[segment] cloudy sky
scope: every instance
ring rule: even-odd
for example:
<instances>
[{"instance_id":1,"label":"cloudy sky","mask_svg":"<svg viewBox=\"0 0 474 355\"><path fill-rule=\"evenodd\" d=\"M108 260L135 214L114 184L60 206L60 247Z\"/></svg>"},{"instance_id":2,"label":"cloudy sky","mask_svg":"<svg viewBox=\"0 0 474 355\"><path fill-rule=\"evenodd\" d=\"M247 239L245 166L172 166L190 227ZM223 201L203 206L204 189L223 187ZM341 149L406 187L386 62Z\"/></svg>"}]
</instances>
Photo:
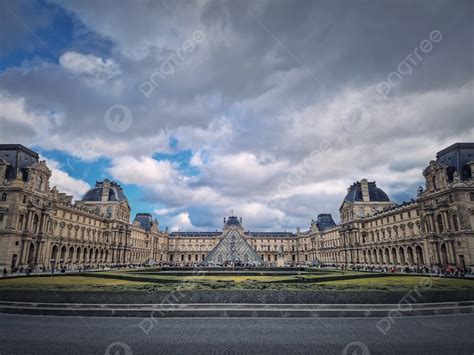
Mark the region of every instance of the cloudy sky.
<instances>
[{"instance_id":1,"label":"cloudy sky","mask_svg":"<svg viewBox=\"0 0 474 355\"><path fill-rule=\"evenodd\" d=\"M338 209L350 183L363 178L374 180L398 203L414 197L418 185L423 184L422 170L438 151L454 142L473 141L473 43L474 3L470 1L348 1L265 0L133 1L24 1L0 0L0 143L21 143L39 152L53 171L52 184L78 198L97 181L107 177L122 183L134 212L152 212L160 221L160 225L183 230L205 230L221 228L223 217L233 212L243 217L246 228L262 230L293 230L297 227L306 228L319 212L330 212L338 220Z\"/></svg>"}]
</instances>

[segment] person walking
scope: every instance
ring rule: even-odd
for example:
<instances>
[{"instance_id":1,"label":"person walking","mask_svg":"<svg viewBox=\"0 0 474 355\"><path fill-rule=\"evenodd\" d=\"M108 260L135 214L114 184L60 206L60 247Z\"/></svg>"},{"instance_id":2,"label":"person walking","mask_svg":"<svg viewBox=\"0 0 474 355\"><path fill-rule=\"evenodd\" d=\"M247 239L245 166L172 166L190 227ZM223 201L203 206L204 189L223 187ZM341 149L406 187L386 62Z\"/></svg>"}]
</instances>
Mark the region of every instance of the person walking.
<instances>
[{"instance_id":1,"label":"person walking","mask_svg":"<svg viewBox=\"0 0 474 355\"><path fill-rule=\"evenodd\" d=\"M3 270L3 277L6 277L8 273L7 269L5 267Z\"/></svg>"}]
</instances>

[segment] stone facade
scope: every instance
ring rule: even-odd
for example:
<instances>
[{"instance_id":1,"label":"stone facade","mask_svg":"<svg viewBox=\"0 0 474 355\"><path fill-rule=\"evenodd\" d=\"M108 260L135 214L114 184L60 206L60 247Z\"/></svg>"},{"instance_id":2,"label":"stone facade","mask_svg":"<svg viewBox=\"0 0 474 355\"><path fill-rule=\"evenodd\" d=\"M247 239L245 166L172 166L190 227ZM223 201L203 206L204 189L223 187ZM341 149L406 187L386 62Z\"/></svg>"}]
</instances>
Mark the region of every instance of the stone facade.
<instances>
[{"instance_id":1,"label":"stone facade","mask_svg":"<svg viewBox=\"0 0 474 355\"><path fill-rule=\"evenodd\" d=\"M20 145L0 145L0 267L10 269L20 268L47 269L60 269L97 268L103 266L144 263L154 259L161 254L158 250L164 243L164 233L159 231L157 221L151 219L149 224L145 227L138 222L130 223L130 207L119 185L107 180L100 182L84 196L83 200L72 203L72 197L57 191L56 187L50 188L49 181L51 174L44 161L39 161L36 153Z\"/></svg>"},{"instance_id":2,"label":"stone facade","mask_svg":"<svg viewBox=\"0 0 474 355\"><path fill-rule=\"evenodd\" d=\"M184 265L202 264L223 239L227 228L237 228L241 239L255 250L263 264L277 266L320 263L350 266L378 266L382 267L429 266L445 267L449 265L465 268L474 266L474 181L472 177L474 144L456 144L441 151L423 172L427 188L419 188L416 199L396 205L375 183L364 179L351 185L340 207L340 224L336 225L329 214L319 215L307 232L254 232L243 229L242 219L232 216L224 220L223 230L212 232L176 232L160 231L158 221L147 213L138 213L130 223L131 209L120 184L107 180L98 183L80 201L72 202L72 197L48 186L51 172L43 161L39 161L36 153L20 145L0 145L0 268L66 268L70 269L156 262Z\"/></svg>"},{"instance_id":3,"label":"stone facade","mask_svg":"<svg viewBox=\"0 0 474 355\"><path fill-rule=\"evenodd\" d=\"M445 268L450 265L462 268L474 268L474 181L472 174L474 167L474 144L467 143L453 145L438 153L436 161L431 161L423 172L426 182L426 189L419 187L416 199L400 204L395 204L389 201L372 202L367 197L355 202L346 198L341 207L341 224L334 228L326 231L309 232L317 241L317 257L322 263L341 265L396 267L415 266L423 266ZM362 180L359 185L367 185L367 180Z\"/></svg>"}]
</instances>

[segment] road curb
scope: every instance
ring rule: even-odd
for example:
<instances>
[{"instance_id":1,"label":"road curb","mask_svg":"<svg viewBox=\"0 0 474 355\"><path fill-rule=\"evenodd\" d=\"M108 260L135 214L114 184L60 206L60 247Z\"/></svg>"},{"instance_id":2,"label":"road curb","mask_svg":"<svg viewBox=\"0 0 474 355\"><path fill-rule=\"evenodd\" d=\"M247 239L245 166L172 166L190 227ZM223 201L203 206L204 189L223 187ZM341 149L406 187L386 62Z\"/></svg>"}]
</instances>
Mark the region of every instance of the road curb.
<instances>
[{"instance_id":1,"label":"road curb","mask_svg":"<svg viewBox=\"0 0 474 355\"><path fill-rule=\"evenodd\" d=\"M217 318L226 317L230 318L249 317L296 318L353 318L415 316L425 316L474 313L474 300L465 302L455 302L423 304L360 305L347 304L339 305L287 305L283 304L277 305L241 304L210 304L146 305L73 304L9 302L0 302L0 313L12 314L62 316L101 317L133 317L156 318L207 317Z\"/></svg>"}]
</instances>

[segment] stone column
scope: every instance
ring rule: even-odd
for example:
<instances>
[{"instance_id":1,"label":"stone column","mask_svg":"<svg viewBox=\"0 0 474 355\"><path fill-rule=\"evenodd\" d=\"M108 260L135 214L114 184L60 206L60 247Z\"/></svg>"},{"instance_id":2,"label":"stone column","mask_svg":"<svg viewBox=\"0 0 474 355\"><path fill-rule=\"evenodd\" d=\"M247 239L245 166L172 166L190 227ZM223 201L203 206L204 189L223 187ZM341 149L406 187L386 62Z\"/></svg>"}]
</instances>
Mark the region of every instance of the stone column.
<instances>
[{"instance_id":1,"label":"stone column","mask_svg":"<svg viewBox=\"0 0 474 355\"><path fill-rule=\"evenodd\" d=\"M432 252L432 254L434 258L434 264L439 265L441 265L441 259L439 251L439 247L437 242L432 242L431 245L433 254Z\"/></svg>"},{"instance_id":2,"label":"stone column","mask_svg":"<svg viewBox=\"0 0 474 355\"><path fill-rule=\"evenodd\" d=\"M34 242L34 247L35 247L33 259L33 269L35 269L38 262L39 252L39 246L40 242Z\"/></svg>"},{"instance_id":3,"label":"stone column","mask_svg":"<svg viewBox=\"0 0 474 355\"><path fill-rule=\"evenodd\" d=\"M444 211L443 212L443 216L445 221L446 229L450 231L454 230L453 229L452 222L451 224L451 219L449 217L448 211L446 210Z\"/></svg>"},{"instance_id":4,"label":"stone column","mask_svg":"<svg viewBox=\"0 0 474 355\"><path fill-rule=\"evenodd\" d=\"M453 244L453 241L447 241L446 243L448 260L448 264L457 264L457 262Z\"/></svg>"},{"instance_id":5,"label":"stone column","mask_svg":"<svg viewBox=\"0 0 474 355\"><path fill-rule=\"evenodd\" d=\"M39 218L38 225L39 223L38 229L38 233L36 234L43 234L44 230L44 225L45 225L44 221L46 217L44 213L39 213Z\"/></svg>"},{"instance_id":6,"label":"stone column","mask_svg":"<svg viewBox=\"0 0 474 355\"><path fill-rule=\"evenodd\" d=\"M435 226L434 216L432 212L431 214L430 212L429 217L430 231L432 232L436 232L437 230L437 228Z\"/></svg>"},{"instance_id":7,"label":"stone column","mask_svg":"<svg viewBox=\"0 0 474 355\"><path fill-rule=\"evenodd\" d=\"M24 265L26 263L26 259L28 256L28 250L29 242L26 240L21 240L20 261L20 265Z\"/></svg>"},{"instance_id":8,"label":"stone column","mask_svg":"<svg viewBox=\"0 0 474 355\"><path fill-rule=\"evenodd\" d=\"M32 213L31 211L27 211L26 218L26 226L25 230L27 231L30 231L30 226Z\"/></svg>"}]
</instances>

